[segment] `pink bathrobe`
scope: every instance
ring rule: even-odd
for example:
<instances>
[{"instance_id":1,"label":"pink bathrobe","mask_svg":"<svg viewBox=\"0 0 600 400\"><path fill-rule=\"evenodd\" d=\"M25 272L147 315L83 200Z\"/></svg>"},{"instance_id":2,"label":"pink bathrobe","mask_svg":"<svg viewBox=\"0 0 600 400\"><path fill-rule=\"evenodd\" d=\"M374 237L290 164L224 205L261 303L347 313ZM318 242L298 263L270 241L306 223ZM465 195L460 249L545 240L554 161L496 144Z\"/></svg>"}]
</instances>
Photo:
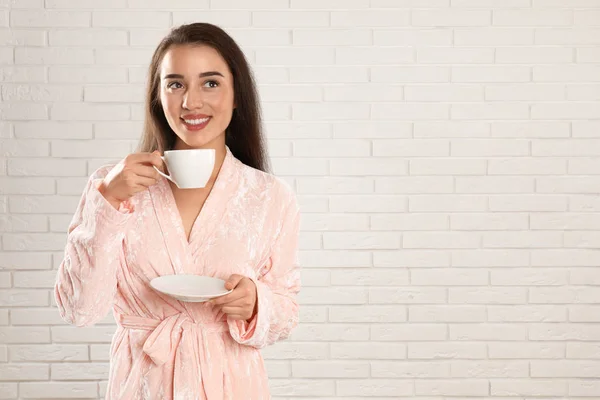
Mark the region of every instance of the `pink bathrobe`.
<instances>
[{"instance_id":1,"label":"pink bathrobe","mask_svg":"<svg viewBox=\"0 0 600 400\"><path fill-rule=\"evenodd\" d=\"M104 318L112 307L118 326L111 345L109 379L106 400L161 399L190 400L269 399L268 378L259 349L287 337L298 322L297 294L301 288L297 257L298 249L299 209L295 196L287 184L273 176L251 168L238 161L227 147L227 154L212 190L193 226L188 242L168 181L162 178L148 190L138 193L117 210L106 201L96 188L111 167L102 167L91 176L70 226L64 259L58 271L55 295L62 318L69 323L79 326L91 325ZM256 284L258 296L258 313L249 323L224 318L216 320L217 313L206 303L184 303L154 291L148 283L157 276L183 273L205 275L226 279L233 273L249 277Z\"/></svg>"}]
</instances>

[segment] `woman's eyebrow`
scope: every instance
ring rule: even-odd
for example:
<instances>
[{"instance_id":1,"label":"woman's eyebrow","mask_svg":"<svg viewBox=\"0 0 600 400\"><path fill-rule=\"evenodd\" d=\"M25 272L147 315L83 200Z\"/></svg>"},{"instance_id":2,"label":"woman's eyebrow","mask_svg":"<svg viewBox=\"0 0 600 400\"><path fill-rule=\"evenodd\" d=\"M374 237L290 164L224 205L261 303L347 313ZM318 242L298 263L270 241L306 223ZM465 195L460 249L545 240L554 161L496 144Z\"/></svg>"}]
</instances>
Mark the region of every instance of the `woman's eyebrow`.
<instances>
[{"instance_id":1,"label":"woman's eyebrow","mask_svg":"<svg viewBox=\"0 0 600 400\"><path fill-rule=\"evenodd\" d=\"M209 72L204 72L200 74L199 75L200 78L211 76L219 76L223 77L225 76L221 73L217 71L207 71ZM183 75L179 74L168 74L163 77L163 79L183 79L184 77Z\"/></svg>"}]
</instances>

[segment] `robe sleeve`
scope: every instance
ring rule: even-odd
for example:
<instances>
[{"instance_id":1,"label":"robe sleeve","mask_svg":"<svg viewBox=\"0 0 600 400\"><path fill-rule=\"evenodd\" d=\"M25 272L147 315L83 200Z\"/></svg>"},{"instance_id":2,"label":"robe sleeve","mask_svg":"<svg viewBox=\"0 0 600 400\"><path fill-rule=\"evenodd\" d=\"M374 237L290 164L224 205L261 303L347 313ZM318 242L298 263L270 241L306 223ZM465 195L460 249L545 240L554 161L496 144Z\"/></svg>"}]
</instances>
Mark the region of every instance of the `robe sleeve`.
<instances>
[{"instance_id":1,"label":"robe sleeve","mask_svg":"<svg viewBox=\"0 0 600 400\"><path fill-rule=\"evenodd\" d=\"M300 216L299 209L295 196L292 196L292 200L286 208L280 230L275 242L269 259L265 266L260 272L257 279L251 278L257 287L257 311L251 322L227 319L231 335L236 342L246 345L261 348L287 338L299 322L299 307L296 299L301 287L300 270L298 259L298 249Z\"/></svg>"},{"instance_id":2,"label":"robe sleeve","mask_svg":"<svg viewBox=\"0 0 600 400\"><path fill-rule=\"evenodd\" d=\"M62 262L59 267L54 288L54 294L62 319L68 323L78 326L92 325L105 317L111 308L116 291L117 281L116 276L118 266L124 261L123 242L125 233L133 211L130 202L123 202L118 210L113 207L97 189L110 168L105 167L96 171L89 179L68 229L67 241Z\"/></svg>"}]
</instances>

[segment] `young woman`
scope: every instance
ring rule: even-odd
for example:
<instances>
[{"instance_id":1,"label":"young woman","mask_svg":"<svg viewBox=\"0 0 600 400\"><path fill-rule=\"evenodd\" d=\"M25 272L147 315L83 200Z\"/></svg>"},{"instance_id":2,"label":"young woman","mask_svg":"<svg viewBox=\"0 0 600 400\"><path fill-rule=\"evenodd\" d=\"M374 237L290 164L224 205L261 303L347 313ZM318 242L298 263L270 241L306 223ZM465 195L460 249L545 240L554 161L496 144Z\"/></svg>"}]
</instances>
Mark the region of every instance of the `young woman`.
<instances>
[{"instance_id":1,"label":"young woman","mask_svg":"<svg viewBox=\"0 0 600 400\"><path fill-rule=\"evenodd\" d=\"M104 318L112 307L118 327L112 341L107 399L176 399L181 400L270 399L267 376L259 349L287 337L298 322L297 294L301 288L297 261L299 210L295 195L285 183L268 173L256 91L251 72L242 52L230 36L214 25L197 23L173 29L156 49L149 70L145 125L140 151L127 156L115 166L102 167L91 176L70 226L64 258L57 275L55 295L62 318L77 326L91 325ZM213 174L205 188L182 190L158 174L153 167L162 168L161 152L179 149L215 149L216 159ZM158 293L149 286L149 281L158 276L183 273L213 276L227 281L226 287L234 291L207 303L186 303Z\"/></svg>"}]
</instances>

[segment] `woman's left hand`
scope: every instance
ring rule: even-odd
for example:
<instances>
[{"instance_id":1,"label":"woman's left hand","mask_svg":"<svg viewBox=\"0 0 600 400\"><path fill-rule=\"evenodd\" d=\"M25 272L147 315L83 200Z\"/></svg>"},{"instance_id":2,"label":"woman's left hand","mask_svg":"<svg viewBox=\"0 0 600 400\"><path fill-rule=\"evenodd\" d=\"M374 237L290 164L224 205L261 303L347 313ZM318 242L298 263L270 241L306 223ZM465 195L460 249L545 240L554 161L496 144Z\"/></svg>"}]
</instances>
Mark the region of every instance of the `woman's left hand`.
<instances>
[{"instance_id":1,"label":"woman's left hand","mask_svg":"<svg viewBox=\"0 0 600 400\"><path fill-rule=\"evenodd\" d=\"M257 292L256 285L251 279L234 273L226 282L225 287L228 290L233 289L233 291L223 296L210 300L209 303L213 305L213 310L218 313L217 320L221 318L222 315L226 315L234 320L244 320L249 322L256 315Z\"/></svg>"}]
</instances>

